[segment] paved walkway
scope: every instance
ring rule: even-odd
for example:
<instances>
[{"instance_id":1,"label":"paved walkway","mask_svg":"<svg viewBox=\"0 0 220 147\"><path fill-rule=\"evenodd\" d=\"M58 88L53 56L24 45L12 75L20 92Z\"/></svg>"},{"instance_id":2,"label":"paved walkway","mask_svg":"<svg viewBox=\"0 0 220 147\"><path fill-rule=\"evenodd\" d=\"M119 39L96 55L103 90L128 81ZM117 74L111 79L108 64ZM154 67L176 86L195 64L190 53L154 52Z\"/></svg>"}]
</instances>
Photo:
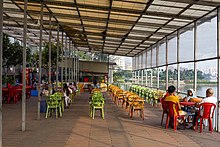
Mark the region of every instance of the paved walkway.
<instances>
[{"instance_id":1,"label":"paved walkway","mask_svg":"<svg viewBox=\"0 0 220 147\"><path fill-rule=\"evenodd\" d=\"M3 146L6 147L61 147L67 146L68 147L110 147L138 147L147 146L152 147L163 146L165 147L170 146L187 147L191 146L196 147L203 146L216 147L220 145L220 133L210 133L206 131L203 133L199 133L189 129L183 130L178 130L175 132L171 129L164 130L166 128L160 126L161 113L162 111L158 108L150 107L152 106L146 104L145 111L145 118L144 122L135 112L134 120L130 119L125 111L120 107L113 104L111 99L106 93L105 118L106 119L102 120L97 110L94 121L89 116L88 93L83 93L82 95L76 98L74 103L70 108L65 110L63 117L56 119L54 115L51 118L45 119L45 113L41 114L41 120L36 120L37 114L37 98L33 97L27 100L27 121L26 126L27 130L24 132L21 131L21 104L20 100L17 104L3 104Z\"/></svg>"}]
</instances>

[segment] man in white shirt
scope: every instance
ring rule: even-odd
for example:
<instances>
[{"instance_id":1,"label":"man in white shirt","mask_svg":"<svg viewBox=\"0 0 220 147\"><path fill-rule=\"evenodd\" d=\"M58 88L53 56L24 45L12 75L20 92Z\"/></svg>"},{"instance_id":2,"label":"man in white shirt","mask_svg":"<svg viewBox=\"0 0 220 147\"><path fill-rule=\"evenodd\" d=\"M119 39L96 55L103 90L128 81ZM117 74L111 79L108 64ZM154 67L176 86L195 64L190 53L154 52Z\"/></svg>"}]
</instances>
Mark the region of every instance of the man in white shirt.
<instances>
[{"instance_id":1,"label":"man in white shirt","mask_svg":"<svg viewBox=\"0 0 220 147\"><path fill-rule=\"evenodd\" d=\"M216 105L217 103L217 98L213 96L214 92L212 88L208 88L206 91L206 97L199 103L198 104L198 105L204 103L212 103ZM196 112L194 117L193 124L193 129L195 129L196 119L197 116L199 115L198 112ZM202 110L200 115L202 115L203 111ZM213 111L212 109L211 112Z\"/></svg>"}]
</instances>

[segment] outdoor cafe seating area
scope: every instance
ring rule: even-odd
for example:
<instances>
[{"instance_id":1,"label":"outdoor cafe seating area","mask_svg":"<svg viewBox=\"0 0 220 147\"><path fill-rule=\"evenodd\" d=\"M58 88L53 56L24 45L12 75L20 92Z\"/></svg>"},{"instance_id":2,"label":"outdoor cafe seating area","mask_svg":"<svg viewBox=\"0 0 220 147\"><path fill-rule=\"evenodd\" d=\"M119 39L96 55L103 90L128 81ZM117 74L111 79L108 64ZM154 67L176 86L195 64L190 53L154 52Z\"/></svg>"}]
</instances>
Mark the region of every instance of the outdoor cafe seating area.
<instances>
[{"instance_id":1,"label":"outdoor cafe seating area","mask_svg":"<svg viewBox=\"0 0 220 147\"><path fill-rule=\"evenodd\" d=\"M140 117L144 120L144 104L145 100L137 95L138 94L132 93L134 92L125 91L116 86L112 85L110 85L109 88L109 90L111 94L112 99L116 105L120 105L120 103L123 109L124 107L125 111L127 111L129 116L133 119L134 117L134 112L139 112Z\"/></svg>"},{"instance_id":2,"label":"outdoor cafe seating area","mask_svg":"<svg viewBox=\"0 0 220 147\"><path fill-rule=\"evenodd\" d=\"M194 116L196 120L196 125L194 131L200 130L200 134L203 130L203 129L208 127L208 132L213 132L214 125L213 124L214 111L216 106L215 104L211 104L207 103L199 104L201 102L202 98L192 98L188 101L185 100L182 96L178 95L179 101L180 101L181 111L179 108L177 104L169 101L165 102L164 101L163 97L165 97L166 93L164 92L156 92L157 90L148 90L141 88L139 95L138 94L134 92L129 91L125 91L116 86L110 84L109 89L113 101L117 106L121 105L122 108L127 112L128 112L129 117L133 119L135 110L136 111L138 111L141 118L144 120L144 109L145 105L144 103L146 99L149 104L151 104L152 100L147 100L148 98L143 97L145 96L142 90L150 91L154 91L156 94L154 95L159 102L160 103L156 102L158 104L162 104L160 105L152 105L161 107L162 111L161 122L161 126L163 126L164 118L165 117L166 117L165 124L165 129L168 129L170 126L175 131L178 129L193 129L193 124ZM197 111L200 115L200 111L204 111L201 115L195 116L195 111L196 113ZM179 112L183 111L187 113L186 114L182 114Z\"/></svg>"}]
</instances>

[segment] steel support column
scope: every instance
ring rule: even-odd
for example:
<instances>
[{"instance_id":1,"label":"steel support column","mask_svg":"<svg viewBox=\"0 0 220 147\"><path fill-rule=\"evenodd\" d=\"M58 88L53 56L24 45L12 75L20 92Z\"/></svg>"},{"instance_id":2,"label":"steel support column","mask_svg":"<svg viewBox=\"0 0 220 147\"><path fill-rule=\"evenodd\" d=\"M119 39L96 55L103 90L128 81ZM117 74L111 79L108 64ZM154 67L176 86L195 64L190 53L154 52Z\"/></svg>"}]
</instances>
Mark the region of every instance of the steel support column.
<instances>
[{"instance_id":1,"label":"steel support column","mask_svg":"<svg viewBox=\"0 0 220 147\"><path fill-rule=\"evenodd\" d=\"M138 68L138 86L140 83L140 70Z\"/></svg>"},{"instance_id":2,"label":"steel support column","mask_svg":"<svg viewBox=\"0 0 220 147\"><path fill-rule=\"evenodd\" d=\"M67 35L66 33L65 40L65 53L64 51L65 59L65 82L68 82L67 77Z\"/></svg>"},{"instance_id":3,"label":"steel support column","mask_svg":"<svg viewBox=\"0 0 220 147\"><path fill-rule=\"evenodd\" d=\"M74 80L76 83L76 58L75 45L74 48L74 52L73 50L74 54L73 53L74 58L73 69Z\"/></svg>"},{"instance_id":4,"label":"steel support column","mask_svg":"<svg viewBox=\"0 0 220 147\"><path fill-rule=\"evenodd\" d=\"M169 81L168 72L168 39L166 36L166 87L165 85L167 91L168 88Z\"/></svg>"},{"instance_id":5,"label":"steel support column","mask_svg":"<svg viewBox=\"0 0 220 147\"><path fill-rule=\"evenodd\" d=\"M136 57L132 57L132 84L134 84L134 70L135 60L134 62L135 58Z\"/></svg>"},{"instance_id":6,"label":"steel support column","mask_svg":"<svg viewBox=\"0 0 220 147\"><path fill-rule=\"evenodd\" d=\"M146 68L145 70L145 74L146 78L145 76L146 80L146 85L144 86L148 86L148 72Z\"/></svg>"},{"instance_id":7,"label":"steel support column","mask_svg":"<svg viewBox=\"0 0 220 147\"><path fill-rule=\"evenodd\" d=\"M68 57L68 82L72 81L70 80L71 76L70 72L71 70L70 71L71 67L71 59L70 54L71 44L70 37L69 40L69 44Z\"/></svg>"},{"instance_id":8,"label":"steel support column","mask_svg":"<svg viewBox=\"0 0 220 147\"><path fill-rule=\"evenodd\" d=\"M159 89L159 67L158 69L159 61L159 46L157 42L156 49L156 60L157 74L157 89Z\"/></svg>"},{"instance_id":9,"label":"steel support column","mask_svg":"<svg viewBox=\"0 0 220 147\"><path fill-rule=\"evenodd\" d=\"M134 71L134 82L136 85L136 71Z\"/></svg>"},{"instance_id":10,"label":"steel support column","mask_svg":"<svg viewBox=\"0 0 220 147\"><path fill-rule=\"evenodd\" d=\"M73 52L74 48L74 44L72 42L72 48L71 46L72 51L70 52L72 52L71 56L72 54L71 59L71 70L72 68L71 73L71 81L74 82L74 66L73 68L74 60L74 56Z\"/></svg>"},{"instance_id":11,"label":"steel support column","mask_svg":"<svg viewBox=\"0 0 220 147\"><path fill-rule=\"evenodd\" d=\"M150 77L151 75L150 82L150 87L153 87L153 72L152 67L153 63L152 65L153 57L152 59L153 54L152 47L151 48L151 68L150 66L151 70L151 74Z\"/></svg>"},{"instance_id":12,"label":"steel support column","mask_svg":"<svg viewBox=\"0 0 220 147\"><path fill-rule=\"evenodd\" d=\"M218 75L217 79L218 81L217 94L217 98L218 104L220 100L220 75L219 77L220 71L220 8L218 8L217 17L217 47L218 63ZM220 105L219 103L217 106L217 114L218 112L217 117L217 131L220 132L220 106L218 105Z\"/></svg>"},{"instance_id":13,"label":"steel support column","mask_svg":"<svg viewBox=\"0 0 220 147\"><path fill-rule=\"evenodd\" d=\"M2 147L2 66L3 50L3 1L1 0L0 3L0 147Z\"/></svg>"},{"instance_id":14,"label":"steel support column","mask_svg":"<svg viewBox=\"0 0 220 147\"><path fill-rule=\"evenodd\" d=\"M145 71L146 79L146 86L148 86L148 69L147 71L148 63L148 55L147 57L148 51L146 49L146 64L145 68L147 69L145 69L146 73Z\"/></svg>"},{"instance_id":15,"label":"steel support column","mask_svg":"<svg viewBox=\"0 0 220 147\"><path fill-rule=\"evenodd\" d=\"M60 49L59 36L59 23L57 26L57 51L56 64L56 91L58 91L58 82L59 68L59 53Z\"/></svg>"},{"instance_id":16,"label":"steel support column","mask_svg":"<svg viewBox=\"0 0 220 147\"><path fill-rule=\"evenodd\" d=\"M194 26L194 86L193 84L194 91L194 95L196 95L197 89L197 62L195 62L197 58L196 59L197 54L196 56L197 50L197 24L195 21Z\"/></svg>"},{"instance_id":17,"label":"steel support column","mask_svg":"<svg viewBox=\"0 0 220 147\"><path fill-rule=\"evenodd\" d=\"M49 94L52 94L52 89L51 91L52 86L51 83L52 85L51 80L51 36L52 38L51 29L51 17L52 17L50 13L49 18L49 64L48 62L49 70L48 74L49 76L48 82L49 84Z\"/></svg>"},{"instance_id":18,"label":"steel support column","mask_svg":"<svg viewBox=\"0 0 220 147\"><path fill-rule=\"evenodd\" d=\"M63 69L64 65L63 67L64 62L63 58L64 54L64 46L63 48L64 44L63 46L64 40L64 32L62 29L62 33L61 46L61 89L63 92Z\"/></svg>"},{"instance_id":19,"label":"steel support column","mask_svg":"<svg viewBox=\"0 0 220 147\"><path fill-rule=\"evenodd\" d=\"M178 71L177 76L177 92L179 92L180 86L180 67L179 62L180 48L180 34L178 30L177 35L177 73Z\"/></svg>"},{"instance_id":20,"label":"steel support column","mask_svg":"<svg viewBox=\"0 0 220 147\"><path fill-rule=\"evenodd\" d=\"M151 68L150 79L150 87L153 87L153 70Z\"/></svg>"},{"instance_id":21,"label":"steel support column","mask_svg":"<svg viewBox=\"0 0 220 147\"><path fill-rule=\"evenodd\" d=\"M141 69L141 81L142 79L141 83L142 87L143 85L144 78L143 80L144 73L144 69Z\"/></svg>"},{"instance_id":22,"label":"steel support column","mask_svg":"<svg viewBox=\"0 0 220 147\"><path fill-rule=\"evenodd\" d=\"M42 37L43 21L43 3L41 3L41 7L40 18L40 36L39 40L40 38L39 43L39 58L38 73L38 106L37 115L37 119L40 120L40 109L41 93L41 79L42 71L41 67L42 63Z\"/></svg>"},{"instance_id":23,"label":"steel support column","mask_svg":"<svg viewBox=\"0 0 220 147\"><path fill-rule=\"evenodd\" d=\"M26 129L26 57L27 41L26 43L27 39L27 10L28 0L24 0L24 22L23 39L23 64L22 81L22 131L25 131Z\"/></svg>"}]
</instances>

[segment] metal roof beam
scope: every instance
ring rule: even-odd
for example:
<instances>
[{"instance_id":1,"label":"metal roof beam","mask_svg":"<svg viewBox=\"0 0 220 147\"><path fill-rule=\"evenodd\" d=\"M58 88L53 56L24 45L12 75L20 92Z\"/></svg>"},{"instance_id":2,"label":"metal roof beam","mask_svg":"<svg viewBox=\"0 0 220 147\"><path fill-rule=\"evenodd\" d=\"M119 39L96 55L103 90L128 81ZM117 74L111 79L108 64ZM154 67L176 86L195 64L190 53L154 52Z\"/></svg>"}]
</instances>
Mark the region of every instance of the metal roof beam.
<instances>
[{"instance_id":1,"label":"metal roof beam","mask_svg":"<svg viewBox=\"0 0 220 147\"><path fill-rule=\"evenodd\" d=\"M144 11L140 10L130 9L120 8L112 7L111 12L118 12L127 13L136 14L140 15L140 14L144 15L157 16L173 18L186 19L193 20L198 18L199 17L187 16L178 16L174 14L170 13L156 12ZM91 9L100 10L109 11L109 7L103 6L97 6L86 4L78 4L76 5L75 3L71 2L56 1L44 0L44 4L45 3L49 5L55 5L60 6L73 7L87 9ZM35 3L39 3L40 0L29 0L29 2ZM22 0L15 0L18 1L24 1Z\"/></svg>"},{"instance_id":2,"label":"metal roof beam","mask_svg":"<svg viewBox=\"0 0 220 147\"><path fill-rule=\"evenodd\" d=\"M153 0L149 0L144 9L143 12L140 13L140 15L136 21L134 25L133 23L133 25L127 34L123 37L121 42L117 49L115 50L114 55L120 47L128 36L133 29L134 27L138 22L142 16L144 12L148 11L147 10L153 2Z\"/></svg>"},{"instance_id":3,"label":"metal roof beam","mask_svg":"<svg viewBox=\"0 0 220 147\"><path fill-rule=\"evenodd\" d=\"M105 32L104 30L103 34L106 35L108 28L108 27L110 16L111 11L112 7L112 0L109 0L109 8L108 15L106 23ZM105 45L106 36L103 37L103 40L102 53Z\"/></svg>"}]
</instances>

